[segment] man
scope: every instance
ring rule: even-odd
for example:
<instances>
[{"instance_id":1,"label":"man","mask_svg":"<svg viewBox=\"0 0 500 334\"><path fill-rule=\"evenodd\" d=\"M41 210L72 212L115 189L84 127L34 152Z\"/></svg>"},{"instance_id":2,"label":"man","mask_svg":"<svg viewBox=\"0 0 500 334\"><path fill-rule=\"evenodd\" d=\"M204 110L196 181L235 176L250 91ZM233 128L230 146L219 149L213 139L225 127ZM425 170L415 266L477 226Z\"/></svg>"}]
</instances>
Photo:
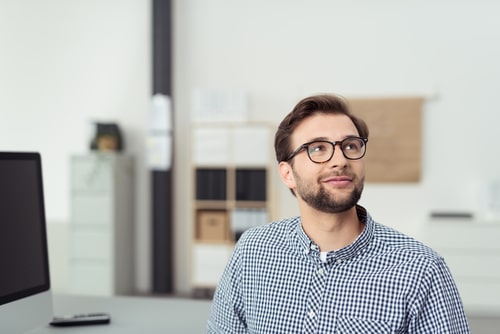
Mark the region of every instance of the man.
<instances>
[{"instance_id":1,"label":"man","mask_svg":"<svg viewBox=\"0 0 500 334\"><path fill-rule=\"evenodd\" d=\"M367 211L357 204L362 194L365 175L365 155L369 132L366 123L352 114L342 99L332 95L319 95L302 99L280 124L275 136L275 147L281 179L297 198L300 216L275 222L246 231L238 242L215 293L208 328L208 333L430 333L470 333L459 294L444 260L429 248L413 239L374 221Z\"/></svg>"}]
</instances>

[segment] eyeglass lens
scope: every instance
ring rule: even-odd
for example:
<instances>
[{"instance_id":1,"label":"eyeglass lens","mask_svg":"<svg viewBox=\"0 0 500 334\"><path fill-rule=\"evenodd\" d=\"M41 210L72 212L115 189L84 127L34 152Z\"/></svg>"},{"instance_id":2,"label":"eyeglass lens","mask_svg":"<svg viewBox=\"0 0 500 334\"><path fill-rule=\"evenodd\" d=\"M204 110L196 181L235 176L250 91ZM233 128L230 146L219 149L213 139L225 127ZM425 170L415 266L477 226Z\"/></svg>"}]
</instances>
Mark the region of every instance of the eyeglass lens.
<instances>
[{"instance_id":1,"label":"eyeglass lens","mask_svg":"<svg viewBox=\"0 0 500 334\"><path fill-rule=\"evenodd\" d=\"M364 154L366 149L365 142L360 138L347 138L340 142L317 141L308 144L308 148L307 151L310 158L313 162L321 163L330 160L333 156L336 143L339 144L341 150L346 158L351 159L360 159Z\"/></svg>"}]
</instances>

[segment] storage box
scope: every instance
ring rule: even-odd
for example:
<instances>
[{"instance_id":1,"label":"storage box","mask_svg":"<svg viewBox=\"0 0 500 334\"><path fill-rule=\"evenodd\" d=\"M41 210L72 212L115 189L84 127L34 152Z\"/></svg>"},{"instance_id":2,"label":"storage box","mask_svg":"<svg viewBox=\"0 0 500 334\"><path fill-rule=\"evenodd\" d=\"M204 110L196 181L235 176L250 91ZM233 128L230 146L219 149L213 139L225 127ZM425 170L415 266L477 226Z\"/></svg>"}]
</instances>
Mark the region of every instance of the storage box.
<instances>
[{"instance_id":1,"label":"storage box","mask_svg":"<svg viewBox=\"0 0 500 334\"><path fill-rule=\"evenodd\" d=\"M229 226L228 215L226 211L218 210L219 211L211 210L201 210L197 212L196 223L196 238L201 241L229 241Z\"/></svg>"}]
</instances>

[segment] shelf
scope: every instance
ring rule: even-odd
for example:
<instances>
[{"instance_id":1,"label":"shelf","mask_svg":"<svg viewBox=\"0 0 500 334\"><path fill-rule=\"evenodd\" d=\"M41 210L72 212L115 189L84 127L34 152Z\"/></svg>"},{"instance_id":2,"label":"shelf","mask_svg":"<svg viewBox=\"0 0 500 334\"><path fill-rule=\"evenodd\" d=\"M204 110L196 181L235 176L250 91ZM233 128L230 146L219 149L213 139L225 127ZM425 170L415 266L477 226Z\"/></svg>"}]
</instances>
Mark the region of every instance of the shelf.
<instances>
[{"instance_id":1,"label":"shelf","mask_svg":"<svg viewBox=\"0 0 500 334\"><path fill-rule=\"evenodd\" d=\"M235 243L246 229L269 222L271 202L270 189L270 149L272 145L269 126L253 126L249 127L243 124L204 128L199 126L193 130L192 171L194 183L192 217L192 253L191 282L193 288L214 288L232 252Z\"/></svg>"},{"instance_id":2,"label":"shelf","mask_svg":"<svg viewBox=\"0 0 500 334\"><path fill-rule=\"evenodd\" d=\"M255 201L235 201L233 207L236 208L246 208L263 209L267 208L269 204L267 203L269 202Z\"/></svg>"},{"instance_id":3,"label":"shelf","mask_svg":"<svg viewBox=\"0 0 500 334\"><path fill-rule=\"evenodd\" d=\"M195 200L194 202L194 206L199 209L208 209L206 210L215 209L213 210L220 209L227 209L228 205L227 201L204 200L203 200Z\"/></svg>"}]
</instances>

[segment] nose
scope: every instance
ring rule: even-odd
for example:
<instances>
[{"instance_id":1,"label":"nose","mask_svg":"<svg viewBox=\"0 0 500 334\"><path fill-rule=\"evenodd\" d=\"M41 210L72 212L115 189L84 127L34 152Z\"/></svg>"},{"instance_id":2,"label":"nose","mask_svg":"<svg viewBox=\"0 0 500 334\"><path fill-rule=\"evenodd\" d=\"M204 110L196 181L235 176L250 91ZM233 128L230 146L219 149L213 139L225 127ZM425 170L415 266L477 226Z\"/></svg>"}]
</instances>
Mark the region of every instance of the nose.
<instances>
[{"instance_id":1,"label":"nose","mask_svg":"<svg viewBox=\"0 0 500 334\"><path fill-rule=\"evenodd\" d=\"M348 163L348 160L344 155L341 148L340 143L335 143L334 148L334 150L332 158L327 162L330 166L331 168L335 168L336 167L341 168L345 167Z\"/></svg>"}]
</instances>

